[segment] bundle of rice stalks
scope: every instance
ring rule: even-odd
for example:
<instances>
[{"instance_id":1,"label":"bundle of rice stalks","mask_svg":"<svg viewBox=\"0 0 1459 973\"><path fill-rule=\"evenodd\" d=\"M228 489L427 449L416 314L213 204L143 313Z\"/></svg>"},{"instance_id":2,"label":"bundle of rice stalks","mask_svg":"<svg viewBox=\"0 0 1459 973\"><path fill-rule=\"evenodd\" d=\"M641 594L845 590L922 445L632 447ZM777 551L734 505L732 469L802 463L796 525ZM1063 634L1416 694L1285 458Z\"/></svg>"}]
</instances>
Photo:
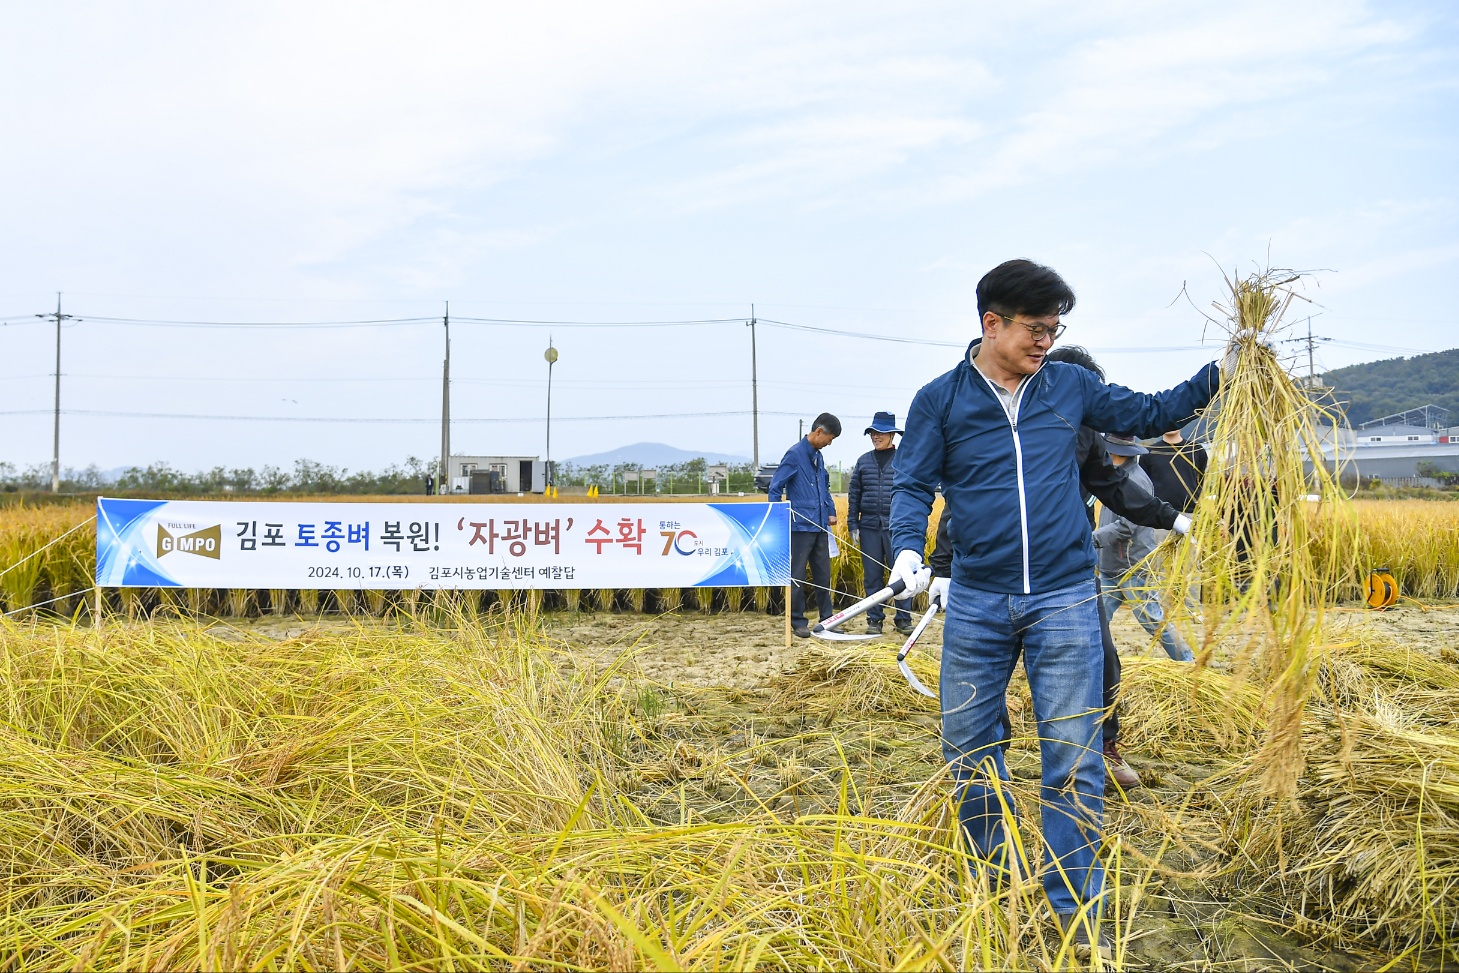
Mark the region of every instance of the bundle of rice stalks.
<instances>
[{"instance_id":1,"label":"bundle of rice stalks","mask_svg":"<svg viewBox=\"0 0 1459 973\"><path fill-rule=\"evenodd\" d=\"M1360 713L1311 724L1307 741L1307 767L1297 801L1272 804L1263 800L1258 768L1250 765L1231 777L1235 811L1228 838L1237 860L1253 867L1264 890L1282 896L1306 933L1348 942L1363 941L1408 951L1437 948L1440 958L1459 959L1459 737L1452 728L1412 730Z\"/></svg>"},{"instance_id":2,"label":"bundle of rice stalks","mask_svg":"<svg viewBox=\"0 0 1459 973\"><path fill-rule=\"evenodd\" d=\"M1459 668L1425 654L1423 650L1366 632L1361 632L1347 640L1333 644L1322 673L1321 682L1323 700L1336 711L1363 713L1395 729L1448 730L1459 725Z\"/></svg>"},{"instance_id":3,"label":"bundle of rice stalks","mask_svg":"<svg viewBox=\"0 0 1459 973\"><path fill-rule=\"evenodd\" d=\"M1262 729L1263 709L1260 691L1249 683L1213 669L1165 659L1134 657L1122 660L1120 710L1121 744L1130 750L1161 757L1204 757L1214 753L1241 754L1249 752L1259 740Z\"/></svg>"},{"instance_id":4,"label":"bundle of rice stalks","mask_svg":"<svg viewBox=\"0 0 1459 973\"><path fill-rule=\"evenodd\" d=\"M1233 652L1239 670L1263 684L1268 731L1261 750L1268 792L1290 795L1301 768L1301 719L1321 662L1320 630L1324 608L1335 596L1342 577L1333 559L1315 556L1320 530L1324 547L1335 551L1352 550L1355 525L1335 476L1323 463L1321 425L1336 418L1288 375L1273 349L1300 276L1270 269L1241 279L1227 278L1229 301L1216 305L1230 339L1229 367L1214 405L1217 415L1209 449L1212 459L1196 510L1190 543L1176 543L1170 551L1164 603L1180 617L1182 607L1199 599L1200 633L1189 616L1177 619L1190 641L1201 646L1199 660L1208 663L1218 650ZM1308 517L1308 495L1314 495L1329 508L1324 518Z\"/></svg>"},{"instance_id":5,"label":"bundle of rice stalks","mask_svg":"<svg viewBox=\"0 0 1459 973\"><path fill-rule=\"evenodd\" d=\"M808 650L792 668L772 678L770 682L772 708L814 716L826 723L838 717L864 718L875 715L906 715L916 713L938 713L937 701L920 695L910 687L898 669L894 650L886 647L879 651L851 647L840 651ZM908 662L924 685L936 692L937 668L935 663L924 654L911 656Z\"/></svg>"}]
</instances>

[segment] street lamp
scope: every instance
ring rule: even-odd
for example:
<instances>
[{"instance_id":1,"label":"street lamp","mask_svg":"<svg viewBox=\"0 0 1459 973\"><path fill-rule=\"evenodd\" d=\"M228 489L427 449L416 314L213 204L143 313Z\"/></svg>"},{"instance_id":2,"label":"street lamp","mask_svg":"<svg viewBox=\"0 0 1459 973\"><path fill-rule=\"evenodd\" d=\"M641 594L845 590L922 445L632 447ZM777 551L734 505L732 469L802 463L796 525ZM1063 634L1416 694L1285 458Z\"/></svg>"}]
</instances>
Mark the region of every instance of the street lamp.
<instances>
[{"instance_id":1,"label":"street lamp","mask_svg":"<svg viewBox=\"0 0 1459 973\"><path fill-rule=\"evenodd\" d=\"M549 488L554 480L551 462L550 435L552 369L559 356L558 350L553 346L549 336L549 346L544 353L544 358L548 364L547 406L546 413L546 456L545 483Z\"/></svg>"}]
</instances>

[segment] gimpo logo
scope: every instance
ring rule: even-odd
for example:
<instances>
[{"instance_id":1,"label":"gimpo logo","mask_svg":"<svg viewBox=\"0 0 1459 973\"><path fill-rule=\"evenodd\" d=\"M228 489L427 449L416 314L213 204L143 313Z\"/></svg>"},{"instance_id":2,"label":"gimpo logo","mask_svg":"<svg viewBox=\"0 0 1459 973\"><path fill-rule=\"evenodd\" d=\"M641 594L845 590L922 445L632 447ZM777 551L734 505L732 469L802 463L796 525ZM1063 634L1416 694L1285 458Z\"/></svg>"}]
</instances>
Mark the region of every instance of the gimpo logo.
<instances>
[{"instance_id":1,"label":"gimpo logo","mask_svg":"<svg viewBox=\"0 0 1459 973\"><path fill-rule=\"evenodd\" d=\"M221 524L175 536L159 523L157 541L157 553L158 559L174 551L193 554L214 559L220 559L222 543ZM194 526L174 524L174 529Z\"/></svg>"}]
</instances>

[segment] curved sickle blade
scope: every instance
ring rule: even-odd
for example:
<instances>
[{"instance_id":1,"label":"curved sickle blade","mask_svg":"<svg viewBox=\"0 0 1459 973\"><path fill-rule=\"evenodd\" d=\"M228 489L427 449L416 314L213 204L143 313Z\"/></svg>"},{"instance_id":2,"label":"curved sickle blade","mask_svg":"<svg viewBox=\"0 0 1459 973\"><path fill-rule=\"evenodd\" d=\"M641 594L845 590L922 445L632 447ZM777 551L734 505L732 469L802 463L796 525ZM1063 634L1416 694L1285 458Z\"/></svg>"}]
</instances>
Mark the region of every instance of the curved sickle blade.
<instances>
[{"instance_id":1,"label":"curved sickle blade","mask_svg":"<svg viewBox=\"0 0 1459 973\"><path fill-rule=\"evenodd\" d=\"M939 609L938 605L934 603L922 617L898 653L897 660L899 669L911 687L920 694L930 698L937 698L935 693L929 690L918 678L908 665L906 659L907 655L925 630Z\"/></svg>"}]
</instances>

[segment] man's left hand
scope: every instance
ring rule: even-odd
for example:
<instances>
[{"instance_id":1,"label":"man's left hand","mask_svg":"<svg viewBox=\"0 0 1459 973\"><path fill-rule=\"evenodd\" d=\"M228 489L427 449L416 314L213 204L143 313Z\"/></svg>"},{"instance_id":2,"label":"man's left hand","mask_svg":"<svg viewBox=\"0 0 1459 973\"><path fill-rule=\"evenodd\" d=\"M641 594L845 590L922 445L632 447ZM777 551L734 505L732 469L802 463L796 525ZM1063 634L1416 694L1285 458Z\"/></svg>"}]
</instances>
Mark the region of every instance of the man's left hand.
<instances>
[{"instance_id":1,"label":"man's left hand","mask_svg":"<svg viewBox=\"0 0 1459 973\"><path fill-rule=\"evenodd\" d=\"M837 515L831 514L828 518L828 524L832 526L836 525L838 521Z\"/></svg>"}]
</instances>

